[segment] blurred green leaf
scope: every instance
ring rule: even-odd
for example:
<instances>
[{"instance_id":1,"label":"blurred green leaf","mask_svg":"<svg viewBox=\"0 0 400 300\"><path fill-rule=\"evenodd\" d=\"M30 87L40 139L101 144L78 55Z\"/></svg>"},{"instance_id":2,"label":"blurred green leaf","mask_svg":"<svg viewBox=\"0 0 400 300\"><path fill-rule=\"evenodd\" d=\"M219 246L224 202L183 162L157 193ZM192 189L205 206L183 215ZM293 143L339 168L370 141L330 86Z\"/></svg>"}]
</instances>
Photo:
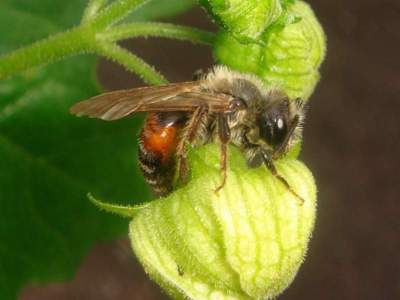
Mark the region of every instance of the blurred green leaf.
<instances>
[{"instance_id":1,"label":"blurred green leaf","mask_svg":"<svg viewBox=\"0 0 400 300\"><path fill-rule=\"evenodd\" d=\"M1 299L15 299L19 290L28 282L41 283L71 278L84 255L95 240L109 239L125 233L127 229L125 221L99 212L86 198L87 191L122 202L129 199L139 202L149 198L149 194L136 166L136 136L141 123L140 118L108 123L96 120L79 119L69 115L68 110L73 103L99 93L100 88L95 78L96 57L85 56L66 60L53 65L33 70L0 82L0 289ZM28 0L3 0L0 4L0 54L7 52L78 24L86 2L82 0L59 1L49 0L34 1ZM177 1L167 7L167 1L154 1L143 9L142 13L147 18L170 16L189 7L189 1ZM136 11L137 18L142 14Z\"/></svg>"},{"instance_id":2,"label":"blurred green leaf","mask_svg":"<svg viewBox=\"0 0 400 300\"><path fill-rule=\"evenodd\" d=\"M68 108L76 101L98 93L99 89L92 79L95 58L76 58L0 83L0 241L0 288L2 299L13 299L18 289L26 282L42 282L67 279L71 277L93 241L115 237L126 233L126 223L114 217L105 216L90 204L86 197L88 191L117 199L146 199L147 195L135 165L136 156L135 141L135 128L139 126L140 120L129 120L125 122L108 123L76 118L68 114Z\"/></svg>"}]
</instances>

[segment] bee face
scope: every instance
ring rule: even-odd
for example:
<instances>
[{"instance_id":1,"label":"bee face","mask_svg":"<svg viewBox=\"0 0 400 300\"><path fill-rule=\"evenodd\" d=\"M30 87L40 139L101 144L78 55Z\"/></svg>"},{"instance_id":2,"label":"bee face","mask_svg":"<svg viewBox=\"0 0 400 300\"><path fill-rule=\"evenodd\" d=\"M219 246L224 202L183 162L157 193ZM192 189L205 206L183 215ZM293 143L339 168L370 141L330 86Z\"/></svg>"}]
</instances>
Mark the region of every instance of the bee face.
<instances>
[{"instance_id":1,"label":"bee face","mask_svg":"<svg viewBox=\"0 0 400 300\"><path fill-rule=\"evenodd\" d=\"M255 103L253 110L247 108L247 120L243 122L247 124L248 129L245 135L246 138L250 144L259 146L261 148L271 153L275 152L282 148L287 148L291 145L288 143L296 138L300 129L299 118L302 112L300 107L298 110L296 107L286 96L282 97L282 94L270 94L265 99Z\"/></svg>"}]
</instances>

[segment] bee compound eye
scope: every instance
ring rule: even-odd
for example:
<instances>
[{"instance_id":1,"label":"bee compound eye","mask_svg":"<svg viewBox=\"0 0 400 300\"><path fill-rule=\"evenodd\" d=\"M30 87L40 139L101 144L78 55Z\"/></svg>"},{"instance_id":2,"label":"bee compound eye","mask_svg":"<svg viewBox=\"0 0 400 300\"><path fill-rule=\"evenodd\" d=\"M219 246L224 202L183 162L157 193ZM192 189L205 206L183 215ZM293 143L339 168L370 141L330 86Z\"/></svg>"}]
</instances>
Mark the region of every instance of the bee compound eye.
<instances>
[{"instance_id":1,"label":"bee compound eye","mask_svg":"<svg viewBox=\"0 0 400 300\"><path fill-rule=\"evenodd\" d=\"M284 140L287 133L287 126L286 121L282 116L271 117L267 115L263 118L259 119L260 137L264 139L268 143L273 146L279 146Z\"/></svg>"},{"instance_id":2,"label":"bee compound eye","mask_svg":"<svg viewBox=\"0 0 400 300\"><path fill-rule=\"evenodd\" d=\"M284 120L282 118L278 118L275 123L276 123L276 128L279 132L279 130L283 130L285 126Z\"/></svg>"},{"instance_id":3,"label":"bee compound eye","mask_svg":"<svg viewBox=\"0 0 400 300\"><path fill-rule=\"evenodd\" d=\"M278 118L274 119L273 125L273 129L272 144L277 145L281 144L285 138L287 132L287 128L286 121L281 117L276 117Z\"/></svg>"}]
</instances>

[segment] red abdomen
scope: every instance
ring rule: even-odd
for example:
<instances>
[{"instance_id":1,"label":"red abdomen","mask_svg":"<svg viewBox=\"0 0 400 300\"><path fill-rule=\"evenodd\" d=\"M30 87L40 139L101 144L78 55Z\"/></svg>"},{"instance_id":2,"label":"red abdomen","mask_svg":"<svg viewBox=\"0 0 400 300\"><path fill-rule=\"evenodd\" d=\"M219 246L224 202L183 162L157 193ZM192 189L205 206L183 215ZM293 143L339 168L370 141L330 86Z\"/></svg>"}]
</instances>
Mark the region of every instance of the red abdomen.
<instances>
[{"instance_id":1,"label":"red abdomen","mask_svg":"<svg viewBox=\"0 0 400 300\"><path fill-rule=\"evenodd\" d=\"M139 157L140 167L144 177L157 195L162 196L167 195L172 189L173 182L176 166L175 154L181 133L181 129L185 126L187 119L187 113L175 112L168 112L164 113L150 113L147 117L145 124L140 134L139 153Z\"/></svg>"}]
</instances>

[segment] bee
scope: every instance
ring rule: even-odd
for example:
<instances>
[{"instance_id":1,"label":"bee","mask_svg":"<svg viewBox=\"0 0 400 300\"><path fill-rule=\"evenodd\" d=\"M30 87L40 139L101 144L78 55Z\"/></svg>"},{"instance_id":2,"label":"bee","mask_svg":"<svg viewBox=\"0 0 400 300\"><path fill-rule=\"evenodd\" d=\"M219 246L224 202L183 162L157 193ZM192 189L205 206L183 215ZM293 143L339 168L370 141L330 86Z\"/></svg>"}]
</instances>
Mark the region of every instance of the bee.
<instances>
[{"instance_id":1,"label":"bee","mask_svg":"<svg viewBox=\"0 0 400 300\"><path fill-rule=\"evenodd\" d=\"M290 150L300 139L304 117L304 102L299 99L290 100L286 94L279 89L266 87L256 76L233 71L223 66L215 66L207 73L193 81L115 91L102 94L76 104L69 110L72 114L110 121L120 119L142 111L148 113L144 126L140 133L139 142L139 166L145 178L157 196L166 196L172 191L176 172L181 180L185 180L189 170L187 159L188 145L197 146L219 141L221 150L220 161L223 182L216 188L217 192L225 185L227 174L227 146L229 142L239 148L246 158L249 167L258 167L263 164L293 194L303 203L303 200L277 171L274 162Z\"/></svg>"}]
</instances>

